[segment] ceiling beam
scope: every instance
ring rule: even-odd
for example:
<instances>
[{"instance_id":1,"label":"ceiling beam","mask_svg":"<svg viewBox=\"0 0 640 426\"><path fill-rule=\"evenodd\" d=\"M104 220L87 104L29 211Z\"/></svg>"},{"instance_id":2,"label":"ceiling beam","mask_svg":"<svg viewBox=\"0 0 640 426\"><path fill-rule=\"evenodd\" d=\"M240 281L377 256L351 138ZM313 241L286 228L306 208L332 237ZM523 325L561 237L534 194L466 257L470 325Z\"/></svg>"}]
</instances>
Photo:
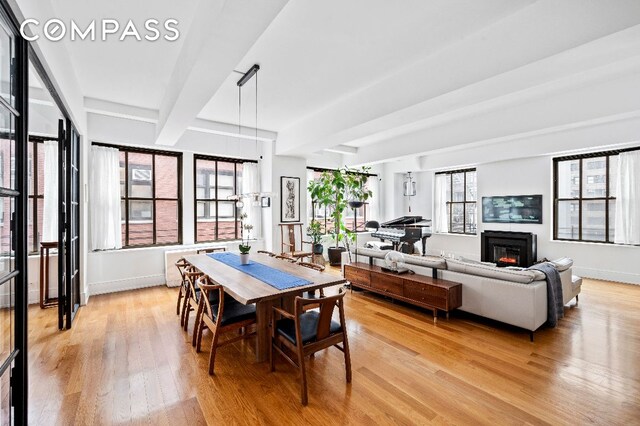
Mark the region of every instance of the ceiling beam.
<instances>
[{"instance_id":1,"label":"ceiling beam","mask_svg":"<svg viewBox=\"0 0 640 426\"><path fill-rule=\"evenodd\" d=\"M276 153L280 155L300 155L312 149L318 150L355 141L382 142L421 130L442 120L449 121L458 111L466 115L478 113L470 107L515 93L527 94L526 90L536 87L540 88L559 79L571 80L585 71L608 65L637 54L640 2L625 1L620 9L613 9L601 3L595 2L580 10L586 16L597 18L600 25L594 26L590 19L579 19L563 10L566 5L546 0L535 3L435 53L431 54L364 88L347 95L329 106L281 130L276 145ZM532 25L531 22L547 22L551 15L556 21L547 25ZM571 37L560 37L569 26ZM536 48L522 49L525 45Z\"/></svg>"},{"instance_id":2,"label":"ceiling beam","mask_svg":"<svg viewBox=\"0 0 640 426\"><path fill-rule=\"evenodd\" d=\"M185 131L233 70L286 4L288 0L253 1L249 0L201 0L197 7L194 20L190 27L177 60L166 92L161 104L156 135L156 144L165 145L175 145Z\"/></svg>"},{"instance_id":3,"label":"ceiling beam","mask_svg":"<svg viewBox=\"0 0 640 426\"><path fill-rule=\"evenodd\" d=\"M336 145L336 146L325 148L324 151L348 155L354 155L358 153L358 148L350 146L344 145Z\"/></svg>"}]
</instances>

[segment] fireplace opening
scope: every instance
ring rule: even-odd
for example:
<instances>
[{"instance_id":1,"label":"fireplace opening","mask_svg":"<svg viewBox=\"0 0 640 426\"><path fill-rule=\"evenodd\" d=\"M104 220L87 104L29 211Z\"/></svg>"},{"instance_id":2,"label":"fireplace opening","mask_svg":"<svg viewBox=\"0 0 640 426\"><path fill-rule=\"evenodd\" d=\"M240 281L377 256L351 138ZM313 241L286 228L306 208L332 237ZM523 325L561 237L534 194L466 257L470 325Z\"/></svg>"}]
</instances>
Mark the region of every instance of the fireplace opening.
<instances>
[{"instance_id":1,"label":"fireplace opening","mask_svg":"<svg viewBox=\"0 0 640 426\"><path fill-rule=\"evenodd\" d=\"M520 264L520 248L501 245L494 245L494 256L493 258L498 265L499 266L516 266Z\"/></svg>"},{"instance_id":2,"label":"fireplace opening","mask_svg":"<svg viewBox=\"0 0 640 426\"><path fill-rule=\"evenodd\" d=\"M502 231L484 231L481 235L481 261L494 263L501 267L514 266L525 268L531 266L535 262L537 257L536 242L536 235L531 233Z\"/></svg>"}]
</instances>

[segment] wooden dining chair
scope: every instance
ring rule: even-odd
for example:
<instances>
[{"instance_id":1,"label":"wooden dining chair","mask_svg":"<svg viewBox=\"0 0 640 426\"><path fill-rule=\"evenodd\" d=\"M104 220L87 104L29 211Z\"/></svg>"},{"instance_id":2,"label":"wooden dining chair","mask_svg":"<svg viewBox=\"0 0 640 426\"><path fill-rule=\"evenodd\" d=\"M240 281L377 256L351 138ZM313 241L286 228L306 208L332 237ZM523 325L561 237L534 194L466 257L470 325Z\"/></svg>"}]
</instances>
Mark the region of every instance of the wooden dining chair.
<instances>
[{"instance_id":1,"label":"wooden dining chair","mask_svg":"<svg viewBox=\"0 0 640 426\"><path fill-rule=\"evenodd\" d=\"M224 252L226 251L226 247L211 247L209 248L198 249L196 253L197 254L205 254L217 252Z\"/></svg>"},{"instance_id":2,"label":"wooden dining chair","mask_svg":"<svg viewBox=\"0 0 640 426\"><path fill-rule=\"evenodd\" d=\"M321 272L324 272L325 268L324 266L312 263L304 262L297 263L301 266ZM316 290L311 290L313 291L308 291L303 294L305 298L316 298ZM324 297L324 292L322 288L320 288L319 291L320 297Z\"/></svg>"},{"instance_id":3,"label":"wooden dining chair","mask_svg":"<svg viewBox=\"0 0 640 426\"><path fill-rule=\"evenodd\" d=\"M284 255L295 258L297 260L301 260L312 257L312 250L305 250L304 245L312 246L312 243L303 239L303 223L291 223L289 224L279 224L281 232L281 255Z\"/></svg>"},{"instance_id":4,"label":"wooden dining chair","mask_svg":"<svg viewBox=\"0 0 640 426\"><path fill-rule=\"evenodd\" d=\"M208 328L212 333L212 342L209 360L209 375L214 374L214 366L217 348L221 346L241 340L256 334L256 310L255 305L244 305L236 301L232 297L225 294L222 286L212 284L209 276L200 276L198 280L198 285L202 292L200 299L201 306L199 318L199 322L196 327L197 331L196 340L196 351L200 352L204 328ZM219 339L221 335L234 331L240 333L234 337L225 339L222 343ZM253 330L249 331L250 326L254 326Z\"/></svg>"},{"instance_id":5,"label":"wooden dining chair","mask_svg":"<svg viewBox=\"0 0 640 426\"><path fill-rule=\"evenodd\" d=\"M275 351L279 353L289 362L300 370L301 380L301 403L306 406L308 402L305 357L327 348L334 346L343 352L345 361L346 381L350 384L352 377L350 356L345 319L343 298L346 293L341 291L338 295L315 299L307 299L296 297L294 314L277 307L273 307L273 315L271 323L272 340L270 354L270 370L275 372ZM320 310L305 311L305 305L319 304ZM331 319L335 308L338 307L339 315L339 323ZM293 359L279 346L282 345L296 355L297 361Z\"/></svg>"},{"instance_id":6,"label":"wooden dining chair","mask_svg":"<svg viewBox=\"0 0 640 426\"><path fill-rule=\"evenodd\" d=\"M257 253L262 254L268 255L270 257L276 257L276 254L272 252L264 250L258 250Z\"/></svg>"},{"instance_id":7,"label":"wooden dining chair","mask_svg":"<svg viewBox=\"0 0 640 426\"><path fill-rule=\"evenodd\" d=\"M317 271L322 272L325 270L325 267L321 265L313 263L305 262L299 262L298 264L304 267L312 269Z\"/></svg>"},{"instance_id":8,"label":"wooden dining chair","mask_svg":"<svg viewBox=\"0 0 640 426\"><path fill-rule=\"evenodd\" d=\"M176 310L176 315L180 315L181 321L181 326L184 316L181 310L181 303L183 299L186 295L188 290L188 283L186 282L185 271L191 264L184 259L185 258L181 258L174 263L180 273L181 281L178 294Z\"/></svg>"},{"instance_id":9,"label":"wooden dining chair","mask_svg":"<svg viewBox=\"0 0 640 426\"><path fill-rule=\"evenodd\" d=\"M191 311L197 311L199 302L200 290L196 285L196 280L204 274L192 266L189 266L185 271L185 277L187 284L187 293L184 301L183 310L183 317L181 324L185 332L188 330L188 324Z\"/></svg>"},{"instance_id":10,"label":"wooden dining chair","mask_svg":"<svg viewBox=\"0 0 640 426\"><path fill-rule=\"evenodd\" d=\"M282 260L284 260L292 263L296 263L297 261L298 260L294 258L286 255L277 255L273 256L277 259Z\"/></svg>"}]
</instances>

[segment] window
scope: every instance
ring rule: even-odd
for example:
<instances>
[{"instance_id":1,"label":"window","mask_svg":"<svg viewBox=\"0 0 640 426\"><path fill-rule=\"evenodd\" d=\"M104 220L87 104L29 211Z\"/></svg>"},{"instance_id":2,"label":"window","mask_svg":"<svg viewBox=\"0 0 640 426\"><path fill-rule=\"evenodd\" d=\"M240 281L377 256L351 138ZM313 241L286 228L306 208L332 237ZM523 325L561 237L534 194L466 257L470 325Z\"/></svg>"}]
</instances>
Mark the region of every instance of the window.
<instances>
[{"instance_id":1,"label":"window","mask_svg":"<svg viewBox=\"0 0 640 426\"><path fill-rule=\"evenodd\" d=\"M181 230L181 153L116 146L119 150L120 160L121 208L122 219L121 226L123 247L180 244L182 239Z\"/></svg>"},{"instance_id":2,"label":"window","mask_svg":"<svg viewBox=\"0 0 640 426\"><path fill-rule=\"evenodd\" d=\"M448 233L461 234L470 234L475 235L477 231L477 174L475 168L455 171L440 172L436 175L444 175L446 180L446 209L448 229Z\"/></svg>"},{"instance_id":3,"label":"window","mask_svg":"<svg viewBox=\"0 0 640 426\"><path fill-rule=\"evenodd\" d=\"M241 239L241 222L239 218L242 209L236 206L236 201L229 198L242 193L242 186L243 164L247 160L238 160L195 155L194 159L195 177L195 242L204 242Z\"/></svg>"},{"instance_id":4,"label":"window","mask_svg":"<svg viewBox=\"0 0 640 426\"><path fill-rule=\"evenodd\" d=\"M355 232L365 231L364 226L369 219L370 211L370 203L364 203L364 205L354 211L350 206L345 210L343 220L347 228ZM309 222L314 220L320 222L322 229L325 234L332 232L334 227L333 209L329 206L320 206L312 202L309 214ZM312 176L313 180L318 179L326 169L315 169L309 169L310 173L309 178ZM377 175L370 175L368 183L372 179L377 179ZM370 190L374 186L369 183L367 185Z\"/></svg>"},{"instance_id":5,"label":"window","mask_svg":"<svg viewBox=\"0 0 640 426\"><path fill-rule=\"evenodd\" d=\"M554 159L554 238L560 240L567 240L612 243L614 239L615 225L615 212L616 178L618 158L618 151L564 157Z\"/></svg>"}]
</instances>

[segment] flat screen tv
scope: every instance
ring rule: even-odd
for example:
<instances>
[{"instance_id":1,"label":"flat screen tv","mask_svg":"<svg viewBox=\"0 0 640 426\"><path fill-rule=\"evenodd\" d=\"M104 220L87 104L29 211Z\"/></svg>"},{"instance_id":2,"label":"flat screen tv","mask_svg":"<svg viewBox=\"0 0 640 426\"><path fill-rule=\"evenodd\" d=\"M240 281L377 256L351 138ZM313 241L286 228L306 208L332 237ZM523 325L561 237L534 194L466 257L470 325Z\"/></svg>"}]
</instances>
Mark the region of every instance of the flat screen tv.
<instances>
[{"instance_id":1,"label":"flat screen tv","mask_svg":"<svg viewBox=\"0 0 640 426\"><path fill-rule=\"evenodd\" d=\"M482 220L486 223L519 223L542 224L542 195L525 195L521 196L504 196L482 197Z\"/></svg>"}]
</instances>

